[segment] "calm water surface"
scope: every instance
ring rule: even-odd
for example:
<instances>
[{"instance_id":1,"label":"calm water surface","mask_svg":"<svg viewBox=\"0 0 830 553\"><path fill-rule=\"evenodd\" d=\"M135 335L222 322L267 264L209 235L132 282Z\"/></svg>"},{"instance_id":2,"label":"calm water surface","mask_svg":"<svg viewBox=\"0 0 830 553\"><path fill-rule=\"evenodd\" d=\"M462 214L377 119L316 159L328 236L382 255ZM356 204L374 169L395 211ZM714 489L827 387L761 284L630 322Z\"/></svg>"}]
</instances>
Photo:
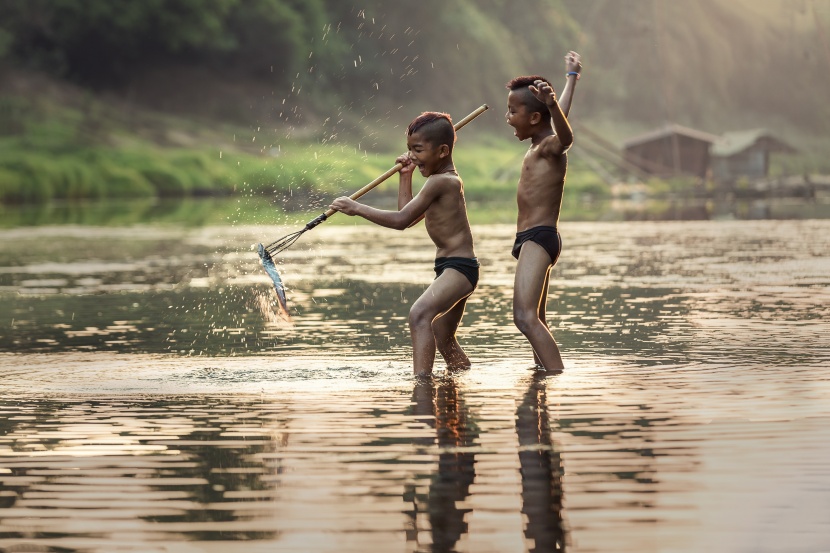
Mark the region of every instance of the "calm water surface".
<instances>
[{"instance_id":1,"label":"calm water surface","mask_svg":"<svg viewBox=\"0 0 830 553\"><path fill-rule=\"evenodd\" d=\"M552 276L548 318L568 366L564 374L545 376L532 371L529 347L511 323L513 226L490 224L474 226L483 275L458 335L475 365L467 372L447 375L439 362L433 379L413 380L406 318L409 306L432 278L433 249L421 227L401 234L370 226L329 223L308 233L278 260L289 291L290 321L275 315L274 296L249 244L274 240L300 227L40 226L0 230L0 551L158 552L387 551L418 552L626 551L830 552L830 220L762 220L758 221L592 222L563 223L564 252Z\"/></svg>"}]
</instances>

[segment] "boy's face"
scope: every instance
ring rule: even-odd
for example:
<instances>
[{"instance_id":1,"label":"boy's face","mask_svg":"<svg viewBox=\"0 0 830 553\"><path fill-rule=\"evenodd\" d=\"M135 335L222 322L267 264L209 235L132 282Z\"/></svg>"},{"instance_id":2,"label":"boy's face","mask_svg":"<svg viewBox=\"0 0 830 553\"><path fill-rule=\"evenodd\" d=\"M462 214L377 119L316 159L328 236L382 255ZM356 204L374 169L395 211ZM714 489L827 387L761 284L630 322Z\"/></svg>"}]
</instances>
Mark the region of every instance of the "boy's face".
<instances>
[{"instance_id":1,"label":"boy's face","mask_svg":"<svg viewBox=\"0 0 830 553\"><path fill-rule=\"evenodd\" d=\"M448 148L444 145L436 145L427 140L422 134L417 131L407 137L407 145L409 153L409 157L418 168L421 174L426 177L436 173L442 166L448 153Z\"/></svg>"},{"instance_id":2,"label":"boy's face","mask_svg":"<svg viewBox=\"0 0 830 553\"><path fill-rule=\"evenodd\" d=\"M507 124L514 128L514 134L520 141L531 137L530 132L532 126L531 117L532 114L522 100L522 91L516 90L511 90L508 94L506 120Z\"/></svg>"}]
</instances>

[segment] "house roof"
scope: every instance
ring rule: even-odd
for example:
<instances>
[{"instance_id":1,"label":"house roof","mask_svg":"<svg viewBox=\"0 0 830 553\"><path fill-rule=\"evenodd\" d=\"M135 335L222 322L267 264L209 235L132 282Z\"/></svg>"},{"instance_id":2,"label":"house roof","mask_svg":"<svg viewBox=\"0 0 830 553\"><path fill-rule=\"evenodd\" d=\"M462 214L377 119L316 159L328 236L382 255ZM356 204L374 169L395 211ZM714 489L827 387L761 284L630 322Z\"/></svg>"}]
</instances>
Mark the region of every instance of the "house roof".
<instances>
[{"instance_id":1,"label":"house roof","mask_svg":"<svg viewBox=\"0 0 830 553\"><path fill-rule=\"evenodd\" d=\"M628 139L623 144L624 149L676 135L687 137L711 144L717 141L718 137L712 134L675 124L669 124L662 127Z\"/></svg>"},{"instance_id":2,"label":"house roof","mask_svg":"<svg viewBox=\"0 0 830 553\"><path fill-rule=\"evenodd\" d=\"M742 152L752 147L761 140L765 140L768 151L773 151L789 153L794 153L796 150L788 144L774 137L775 136L764 128L750 130L730 132L725 133L712 145L711 152L712 156L725 157L729 157Z\"/></svg>"}]
</instances>

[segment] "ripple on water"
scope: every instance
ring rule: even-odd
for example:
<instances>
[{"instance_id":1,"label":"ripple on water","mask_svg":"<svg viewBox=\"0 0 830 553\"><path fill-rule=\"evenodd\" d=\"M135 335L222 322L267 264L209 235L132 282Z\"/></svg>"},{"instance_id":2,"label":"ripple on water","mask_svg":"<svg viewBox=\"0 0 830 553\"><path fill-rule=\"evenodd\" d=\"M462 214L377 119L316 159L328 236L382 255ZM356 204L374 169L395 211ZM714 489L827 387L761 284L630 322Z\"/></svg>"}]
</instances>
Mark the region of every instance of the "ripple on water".
<instances>
[{"instance_id":1,"label":"ripple on water","mask_svg":"<svg viewBox=\"0 0 830 553\"><path fill-rule=\"evenodd\" d=\"M534 543L588 551L713 550L720 544L764 543L758 550L776 550L796 535L809 547L825 546L830 443L830 382L814 370L790 373L729 367L639 366L588 360L548 378L511 363L486 363L460 374L413 380L406 364L392 361L307 359L288 363L262 358L176 360L93 355L62 373L66 387L45 376L47 361L18 356L38 393L24 392L21 373L15 400L0 404L0 506L0 547L36 543L94 551L140 551L146 544L188 542L194 547L244 540L291 551L298 542L317 551L354 551L397 542L402 549L441 547L473 551L532 549ZM286 378L276 387L239 385L308 363L326 371L366 371L331 386L323 379L300 385ZM109 372L114 386L96 388L103 372ZM123 383L136 381L134 393Z\"/></svg>"},{"instance_id":2,"label":"ripple on water","mask_svg":"<svg viewBox=\"0 0 830 553\"><path fill-rule=\"evenodd\" d=\"M459 337L475 363L471 371L419 381L411 377L407 308L432 277L432 251L424 233L372 232L372 249L366 250L365 227L322 227L281 258L294 324L266 317L266 302L251 300L269 285L245 245L285 229L244 228L140 233L74 229L56 242L43 239L56 230L1 231L0 313L0 393L0 550L157 551L233 551L244 541L246 551L554 551L830 551L830 390L828 221L763 222L563 223L565 251L553 274L548 319L563 350L567 371L545 378L531 371L530 349L512 324L512 226L475 227L483 282L470 300Z\"/></svg>"}]
</instances>

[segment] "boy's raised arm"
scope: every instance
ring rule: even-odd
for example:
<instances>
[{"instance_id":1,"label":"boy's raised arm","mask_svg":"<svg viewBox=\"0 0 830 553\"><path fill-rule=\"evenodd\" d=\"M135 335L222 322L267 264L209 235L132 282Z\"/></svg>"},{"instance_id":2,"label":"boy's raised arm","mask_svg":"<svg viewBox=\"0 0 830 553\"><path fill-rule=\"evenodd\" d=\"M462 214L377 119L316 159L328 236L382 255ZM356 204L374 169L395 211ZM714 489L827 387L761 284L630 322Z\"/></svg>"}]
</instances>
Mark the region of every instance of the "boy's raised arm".
<instances>
[{"instance_id":1,"label":"boy's raised arm","mask_svg":"<svg viewBox=\"0 0 830 553\"><path fill-rule=\"evenodd\" d=\"M560 95L559 104L564 115L568 118L572 102L574 91L578 80L582 70L581 57L576 51L571 51L565 56L566 64L566 84Z\"/></svg>"}]
</instances>

